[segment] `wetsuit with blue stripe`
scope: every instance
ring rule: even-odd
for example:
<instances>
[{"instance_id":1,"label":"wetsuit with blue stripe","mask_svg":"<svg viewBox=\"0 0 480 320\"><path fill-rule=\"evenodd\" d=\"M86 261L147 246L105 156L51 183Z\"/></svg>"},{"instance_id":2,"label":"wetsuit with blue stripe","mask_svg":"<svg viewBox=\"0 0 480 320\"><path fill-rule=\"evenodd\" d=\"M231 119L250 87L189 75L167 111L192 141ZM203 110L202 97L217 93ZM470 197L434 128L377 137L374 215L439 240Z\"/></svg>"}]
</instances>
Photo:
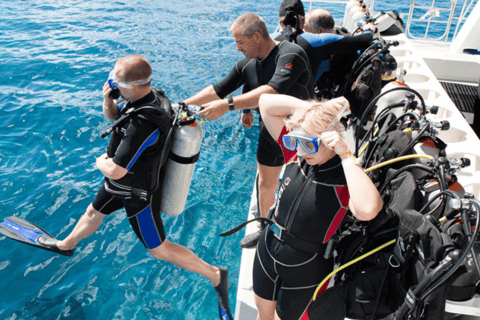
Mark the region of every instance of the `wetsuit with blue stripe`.
<instances>
[{"instance_id":1,"label":"wetsuit with blue stripe","mask_svg":"<svg viewBox=\"0 0 480 320\"><path fill-rule=\"evenodd\" d=\"M336 156L322 165L310 166L303 160L298 160L287 164L279 189L275 210L270 216L274 223L265 228L258 243L253 270L253 289L256 295L266 300L277 301L276 311L282 320L296 320L301 318L310 303L314 292L319 283L333 270L333 259L323 259L327 242L333 235L343 219L347 210L349 199L348 189L340 158Z\"/></svg>"},{"instance_id":2,"label":"wetsuit with blue stripe","mask_svg":"<svg viewBox=\"0 0 480 320\"><path fill-rule=\"evenodd\" d=\"M362 34L353 36L347 36L331 33L325 33L317 34L305 32L296 37L296 43L306 52L312 68L315 79L313 80L316 82L323 72L328 71L330 67L329 61L332 55L349 54L354 53L358 50L364 50L369 46L373 39L373 34L369 29ZM275 40L285 40L286 35L282 33Z\"/></svg>"},{"instance_id":3,"label":"wetsuit with blue stripe","mask_svg":"<svg viewBox=\"0 0 480 320\"><path fill-rule=\"evenodd\" d=\"M105 182L92 204L94 208L103 214L108 215L121 208L125 208L129 221L138 237L148 249L152 249L162 244L165 239L165 234L158 203L160 195L158 191L153 194L149 193L152 177L152 152L161 148L165 142L167 127L163 130L160 126L141 116L135 116L122 124L113 131L107 150L108 157L112 159L114 163L128 170L128 172L123 178L116 180L105 178ZM127 103L119 112L118 117L122 116L126 110L138 109L146 106L159 105L158 98L151 91L148 95L132 103ZM168 126L169 120L166 114L164 123Z\"/></svg>"}]
</instances>

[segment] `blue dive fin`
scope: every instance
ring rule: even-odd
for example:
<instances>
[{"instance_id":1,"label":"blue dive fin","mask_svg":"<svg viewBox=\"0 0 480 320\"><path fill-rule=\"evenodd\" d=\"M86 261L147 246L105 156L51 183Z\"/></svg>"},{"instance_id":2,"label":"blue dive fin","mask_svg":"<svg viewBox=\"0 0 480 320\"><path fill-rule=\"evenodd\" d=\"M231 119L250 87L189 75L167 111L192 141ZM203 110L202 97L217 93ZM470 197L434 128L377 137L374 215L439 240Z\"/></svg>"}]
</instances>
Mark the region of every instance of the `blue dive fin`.
<instances>
[{"instance_id":1,"label":"blue dive fin","mask_svg":"<svg viewBox=\"0 0 480 320\"><path fill-rule=\"evenodd\" d=\"M61 250L55 245L56 239L46 231L39 227L25 220L15 216L11 216L4 219L4 220L0 225L0 233L9 238L35 247L54 252L67 256L73 256L73 250Z\"/></svg>"},{"instance_id":2,"label":"blue dive fin","mask_svg":"<svg viewBox=\"0 0 480 320\"><path fill-rule=\"evenodd\" d=\"M220 320L233 320L230 309L229 305L228 292L228 269L224 267L219 269L221 274L220 283L215 289L217 293L218 297L219 304L218 305Z\"/></svg>"}]
</instances>

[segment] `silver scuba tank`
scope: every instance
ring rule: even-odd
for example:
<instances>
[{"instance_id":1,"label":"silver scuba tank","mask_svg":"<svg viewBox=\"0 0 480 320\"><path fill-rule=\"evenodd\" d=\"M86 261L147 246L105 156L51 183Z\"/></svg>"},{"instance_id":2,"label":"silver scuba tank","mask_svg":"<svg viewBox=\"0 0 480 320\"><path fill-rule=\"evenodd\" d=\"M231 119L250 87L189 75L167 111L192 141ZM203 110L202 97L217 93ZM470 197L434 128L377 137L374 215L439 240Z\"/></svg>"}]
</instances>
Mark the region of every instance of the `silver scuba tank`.
<instances>
[{"instance_id":1,"label":"silver scuba tank","mask_svg":"<svg viewBox=\"0 0 480 320\"><path fill-rule=\"evenodd\" d=\"M196 162L199 157L200 148L203 136L203 132L201 127L194 114L183 113L180 119L175 123L170 154L166 164L165 173L162 184L161 200L160 211L165 214L174 216L183 212L188 194Z\"/></svg>"},{"instance_id":2,"label":"silver scuba tank","mask_svg":"<svg viewBox=\"0 0 480 320\"><path fill-rule=\"evenodd\" d=\"M399 90L397 91L393 91L383 96L377 101L377 105L376 114L380 114L382 110L397 103L399 103L406 99L406 95L411 91L403 90ZM397 73L396 80L385 85L382 89L380 94L387 93L385 92L389 91L394 88L399 88L404 87L408 88L408 86L405 82L404 77L406 74L406 69L399 69L401 70ZM390 111L398 117L403 114L402 108L395 108Z\"/></svg>"},{"instance_id":3,"label":"silver scuba tank","mask_svg":"<svg viewBox=\"0 0 480 320\"><path fill-rule=\"evenodd\" d=\"M349 14L353 7L357 6L361 6L360 2L363 3L363 0L349 0L345 7L344 16L342 23L342 26L346 27L349 21Z\"/></svg>"}]
</instances>

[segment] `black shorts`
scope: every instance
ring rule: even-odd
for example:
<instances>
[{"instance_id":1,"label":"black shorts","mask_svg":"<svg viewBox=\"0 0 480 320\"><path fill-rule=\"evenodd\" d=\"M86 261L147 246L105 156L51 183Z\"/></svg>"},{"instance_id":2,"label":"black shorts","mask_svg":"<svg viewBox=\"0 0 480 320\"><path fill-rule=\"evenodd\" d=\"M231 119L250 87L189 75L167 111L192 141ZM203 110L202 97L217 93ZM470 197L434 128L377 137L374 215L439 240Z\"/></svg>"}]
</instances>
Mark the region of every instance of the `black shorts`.
<instances>
[{"instance_id":1,"label":"black shorts","mask_svg":"<svg viewBox=\"0 0 480 320\"><path fill-rule=\"evenodd\" d=\"M152 206L152 199L149 201L140 200L136 201L117 198L113 197L110 193L106 191L104 185L103 185L98 192L96 197L92 203L92 206L98 211L103 214L108 215L122 208L125 208L129 221L138 238L140 239L146 248L151 249L155 248L162 244L166 238L162 219L159 211L153 208L157 206Z\"/></svg>"},{"instance_id":2,"label":"black shorts","mask_svg":"<svg viewBox=\"0 0 480 320\"><path fill-rule=\"evenodd\" d=\"M282 166L285 162L283 153L281 148L276 141L272 138L264 124L262 120L259 123L260 132L258 144L257 151L256 159L259 164L272 167Z\"/></svg>"},{"instance_id":3,"label":"black shorts","mask_svg":"<svg viewBox=\"0 0 480 320\"><path fill-rule=\"evenodd\" d=\"M315 290L318 285L333 269L333 263L332 259L326 261L319 253L310 253L298 250L293 248L287 244L279 241L270 230L270 228L265 228L258 243L253 270L253 289L256 295L264 299L272 301L277 301L276 312L282 320L298 320L304 313L312 300Z\"/></svg>"}]
</instances>

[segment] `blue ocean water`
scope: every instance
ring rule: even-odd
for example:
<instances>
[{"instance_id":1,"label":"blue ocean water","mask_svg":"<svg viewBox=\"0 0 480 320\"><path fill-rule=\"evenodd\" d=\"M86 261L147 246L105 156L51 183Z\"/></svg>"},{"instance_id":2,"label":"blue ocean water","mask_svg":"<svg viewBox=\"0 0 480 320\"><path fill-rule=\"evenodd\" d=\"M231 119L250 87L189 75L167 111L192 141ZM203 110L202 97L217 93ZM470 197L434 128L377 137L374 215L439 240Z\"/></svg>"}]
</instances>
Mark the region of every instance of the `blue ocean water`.
<instances>
[{"instance_id":1,"label":"blue ocean water","mask_svg":"<svg viewBox=\"0 0 480 320\"><path fill-rule=\"evenodd\" d=\"M116 60L128 54L141 54L150 60L154 71L153 84L164 89L171 102L180 101L222 78L242 55L237 51L228 29L235 18L246 12L256 12L264 18L271 33L276 27L279 1L257 0L224 1L202 0L183 1L179 0L87 1L69 0L0 1L0 52L0 187L0 221L7 216L16 215L40 225L58 238L65 238L95 196L103 177L95 166L95 158L103 153L107 143L98 134L109 125L101 113L102 87ZM218 319L216 294L207 279L150 257L132 231L122 210L107 218L95 234L78 245L74 257L68 258L37 249L0 237L0 319ZM255 155L258 128L243 130L232 143L237 128L237 114L230 113L218 120L203 123L204 137L185 212L177 217L164 217L165 230L170 240L188 247L208 263L228 267L230 271L230 304L234 312L241 251L238 243L243 236L243 231L227 238L217 236L245 220L256 170ZM408 12L408 2L403 0L397 11ZM344 10L334 5L328 9L338 13Z\"/></svg>"}]
</instances>

